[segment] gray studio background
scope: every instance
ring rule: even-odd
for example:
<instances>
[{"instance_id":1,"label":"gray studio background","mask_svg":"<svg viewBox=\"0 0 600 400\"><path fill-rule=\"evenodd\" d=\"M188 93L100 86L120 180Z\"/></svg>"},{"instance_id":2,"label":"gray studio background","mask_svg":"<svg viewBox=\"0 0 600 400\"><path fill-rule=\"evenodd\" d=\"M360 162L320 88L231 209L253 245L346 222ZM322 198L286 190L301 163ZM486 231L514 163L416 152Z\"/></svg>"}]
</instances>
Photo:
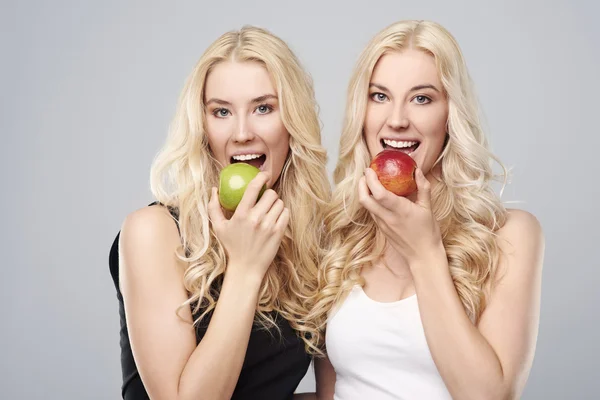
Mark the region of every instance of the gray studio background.
<instances>
[{"instance_id":1,"label":"gray studio background","mask_svg":"<svg viewBox=\"0 0 600 400\"><path fill-rule=\"evenodd\" d=\"M348 78L360 50L377 31L395 20L412 18L436 20L446 26L461 43L485 111L494 150L513 169L514 179L504 198L537 215L547 236L538 352L523 399L598 399L599 318L598 203L598 176L600 70L598 5L589 2L479 2L451 1L307 2L101 1L2 1L0 8L0 90L0 156L2 222L0 296L0 399L118 399L120 390L118 305L107 265L108 250L126 214L150 202L148 166L163 140L185 78L207 45L222 33L248 23L266 27L287 41L313 76L323 124L323 141L330 154L329 171L334 169ZM314 379L310 370L298 390L314 390Z\"/></svg>"}]
</instances>

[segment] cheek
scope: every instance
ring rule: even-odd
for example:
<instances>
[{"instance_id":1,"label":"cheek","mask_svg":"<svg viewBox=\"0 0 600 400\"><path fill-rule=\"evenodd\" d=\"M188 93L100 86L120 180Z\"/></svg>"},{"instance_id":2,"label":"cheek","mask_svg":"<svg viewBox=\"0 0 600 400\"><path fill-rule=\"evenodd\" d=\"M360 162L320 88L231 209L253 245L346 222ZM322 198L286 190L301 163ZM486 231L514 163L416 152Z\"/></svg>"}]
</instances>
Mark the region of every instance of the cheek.
<instances>
[{"instance_id":1,"label":"cheek","mask_svg":"<svg viewBox=\"0 0 600 400\"><path fill-rule=\"evenodd\" d=\"M209 135L214 137L221 136L230 129L230 123L227 119L223 119L219 120L211 116L209 116L206 122L206 130Z\"/></svg>"},{"instance_id":2,"label":"cheek","mask_svg":"<svg viewBox=\"0 0 600 400\"><path fill-rule=\"evenodd\" d=\"M274 181L279 179L284 165L289 152L289 148L290 136L282 121L278 117L278 121L271 126L268 132L265 132L262 136L262 138L265 142L269 150L272 159L269 162Z\"/></svg>"},{"instance_id":3,"label":"cheek","mask_svg":"<svg viewBox=\"0 0 600 400\"><path fill-rule=\"evenodd\" d=\"M446 133L447 114L444 108L441 108L436 110L436 109L425 111L419 114L418 124L420 133L428 139L436 143L439 142L443 143Z\"/></svg>"},{"instance_id":4,"label":"cheek","mask_svg":"<svg viewBox=\"0 0 600 400\"><path fill-rule=\"evenodd\" d=\"M273 135L273 142L271 146L276 153L276 156L279 162L283 165L289 149L289 142L290 136L282 122L278 128L277 135Z\"/></svg>"},{"instance_id":5,"label":"cheek","mask_svg":"<svg viewBox=\"0 0 600 400\"><path fill-rule=\"evenodd\" d=\"M365 116L364 129L364 134L366 142L369 147L376 145L378 141L377 136L385 123L386 118L386 114L385 107L381 105L375 106L368 106Z\"/></svg>"},{"instance_id":6,"label":"cheek","mask_svg":"<svg viewBox=\"0 0 600 400\"><path fill-rule=\"evenodd\" d=\"M377 135L380 130L381 124L381 110L377 110L373 107L369 106L366 111L364 125L364 131L366 139L369 140L369 138Z\"/></svg>"},{"instance_id":7,"label":"cheek","mask_svg":"<svg viewBox=\"0 0 600 400\"><path fill-rule=\"evenodd\" d=\"M263 119L257 122L254 128L256 133L272 148L288 147L289 135L283 123L279 117L274 116L270 118L263 117Z\"/></svg>"},{"instance_id":8,"label":"cheek","mask_svg":"<svg viewBox=\"0 0 600 400\"><path fill-rule=\"evenodd\" d=\"M212 152L217 159L222 162L225 155L225 147L227 140L229 136L227 132L228 132L227 124L221 121L207 121L206 126L206 132L209 146Z\"/></svg>"}]
</instances>

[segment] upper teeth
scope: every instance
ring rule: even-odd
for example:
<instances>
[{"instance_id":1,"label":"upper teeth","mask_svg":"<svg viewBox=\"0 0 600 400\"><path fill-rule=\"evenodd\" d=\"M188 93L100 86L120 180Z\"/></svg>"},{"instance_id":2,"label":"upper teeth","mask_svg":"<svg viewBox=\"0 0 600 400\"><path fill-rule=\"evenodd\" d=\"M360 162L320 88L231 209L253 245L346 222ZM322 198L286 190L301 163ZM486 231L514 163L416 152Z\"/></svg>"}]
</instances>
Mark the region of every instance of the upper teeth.
<instances>
[{"instance_id":1,"label":"upper teeth","mask_svg":"<svg viewBox=\"0 0 600 400\"><path fill-rule=\"evenodd\" d=\"M234 154L233 159L239 161L244 161L256 159L261 157L263 155L259 154L247 154L243 155L235 155Z\"/></svg>"},{"instance_id":2,"label":"upper teeth","mask_svg":"<svg viewBox=\"0 0 600 400\"><path fill-rule=\"evenodd\" d=\"M417 144L419 142L415 141L397 141L385 139L383 141L386 145L397 148L402 148L411 147Z\"/></svg>"}]
</instances>

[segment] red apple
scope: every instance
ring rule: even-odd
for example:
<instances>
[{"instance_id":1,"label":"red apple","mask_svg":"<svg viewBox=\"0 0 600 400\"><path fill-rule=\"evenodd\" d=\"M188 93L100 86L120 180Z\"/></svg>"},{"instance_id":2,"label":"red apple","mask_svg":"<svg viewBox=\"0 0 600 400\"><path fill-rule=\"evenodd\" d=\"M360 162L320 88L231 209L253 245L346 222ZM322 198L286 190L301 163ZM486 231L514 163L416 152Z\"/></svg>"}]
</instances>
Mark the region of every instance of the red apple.
<instances>
[{"instance_id":1,"label":"red apple","mask_svg":"<svg viewBox=\"0 0 600 400\"><path fill-rule=\"evenodd\" d=\"M386 189L399 196L406 196L416 191L417 187L415 179L415 172L417 165L413 158L400 150L386 149L375 155L369 167L376 172L379 180Z\"/></svg>"}]
</instances>

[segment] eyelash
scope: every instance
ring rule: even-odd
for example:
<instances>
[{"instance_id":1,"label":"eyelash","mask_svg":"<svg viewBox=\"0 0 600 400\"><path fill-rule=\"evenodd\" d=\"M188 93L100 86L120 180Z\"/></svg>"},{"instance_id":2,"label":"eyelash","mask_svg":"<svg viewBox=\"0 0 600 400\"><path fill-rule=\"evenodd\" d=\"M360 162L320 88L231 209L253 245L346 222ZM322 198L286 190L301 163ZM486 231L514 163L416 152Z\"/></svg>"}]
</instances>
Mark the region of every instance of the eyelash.
<instances>
[{"instance_id":1,"label":"eyelash","mask_svg":"<svg viewBox=\"0 0 600 400\"><path fill-rule=\"evenodd\" d=\"M274 107L269 104L264 103L266 104L262 104L258 106L257 106L255 110L257 110L262 107L266 107L267 109L267 111L263 113L260 113L260 115L264 115L269 113L273 111Z\"/></svg>"},{"instance_id":2,"label":"eyelash","mask_svg":"<svg viewBox=\"0 0 600 400\"><path fill-rule=\"evenodd\" d=\"M388 99L388 96L383 93L379 92L375 92L370 95L370 96L373 101L381 103ZM426 102L422 103L417 102L416 104L421 105L429 104L432 100L428 96L422 95L416 95L411 101L416 99L418 98L422 98L426 99ZM383 100L379 100L374 97L380 95L385 97L385 99Z\"/></svg>"},{"instance_id":3,"label":"eyelash","mask_svg":"<svg viewBox=\"0 0 600 400\"><path fill-rule=\"evenodd\" d=\"M229 110L225 108L218 108L214 110L213 109L212 115L218 118L224 118L228 115L223 116L218 114L222 111L227 111L229 114Z\"/></svg>"},{"instance_id":4,"label":"eyelash","mask_svg":"<svg viewBox=\"0 0 600 400\"><path fill-rule=\"evenodd\" d=\"M380 103L388 99L388 96L380 92L375 92L370 95L371 99L375 101ZM383 100L379 100L374 97L378 96L380 95L385 97L385 99Z\"/></svg>"},{"instance_id":5,"label":"eyelash","mask_svg":"<svg viewBox=\"0 0 600 400\"><path fill-rule=\"evenodd\" d=\"M428 96L422 95L418 95L414 97L413 100L415 100L420 97L426 99L426 101L425 103L421 103L417 102L416 104L421 105L429 104L432 100Z\"/></svg>"},{"instance_id":6,"label":"eyelash","mask_svg":"<svg viewBox=\"0 0 600 400\"><path fill-rule=\"evenodd\" d=\"M229 110L225 108L218 108L214 110L213 109L212 113L215 117L220 118L225 118L230 114L231 114ZM255 111L262 107L263 107L267 108L267 112L259 113L259 115L265 115L273 111L274 107L269 104L264 103L266 104L261 104L256 107ZM224 116L219 114L222 111L227 111L228 114Z\"/></svg>"}]
</instances>

